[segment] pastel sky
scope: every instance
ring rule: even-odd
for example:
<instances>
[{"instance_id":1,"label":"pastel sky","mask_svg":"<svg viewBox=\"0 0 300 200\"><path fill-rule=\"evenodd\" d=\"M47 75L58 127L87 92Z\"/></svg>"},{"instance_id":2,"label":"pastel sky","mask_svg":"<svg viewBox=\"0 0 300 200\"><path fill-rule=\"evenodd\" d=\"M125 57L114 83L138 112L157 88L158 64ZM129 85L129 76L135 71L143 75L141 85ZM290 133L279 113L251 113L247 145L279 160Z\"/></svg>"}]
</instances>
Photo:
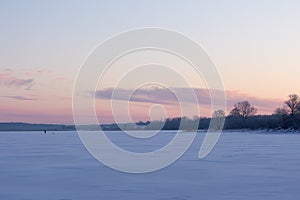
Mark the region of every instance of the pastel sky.
<instances>
[{"instance_id":1,"label":"pastel sky","mask_svg":"<svg viewBox=\"0 0 300 200\"><path fill-rule=\"evenodd\" d=\"M272 113L276 107L282 106L282 103L290 93L300 93L299 75L300 71L300 1L292 0L281 1L267 0L255 0L251 1L241 0L182 1L178 0L150 1L78 1L74 0L34 1L7 1L0 1L0 122L64 123L73 124L72 109L72 94L73 84L78 70L92 49L111 36L127 30L143 27L160 27L174 30L187 35L202 46L215 64L222 77L228 100L228 112L236 101L247 99L258 109L259 113ZM131 104L132 110L132 119L137 120L144 120L149 119L149 108L159 104L163 105L170 116L178 115L178 105L174 104L164 89L151 88L137 91L139 96L134 98ZM115 78L113 73L105 77L109 82L96 92L97 113L102 122L114 122L109 105L109 96L111 88L109 80ZM208 92L200 80L192 85L199 95L200 106L203 114L209 116L209 100L204 94ZM159 119L162 114L162 110L159 106L153 110L154 118ZM134 87L129 84L120 88L125 95ZM174 83L171 87L180 90L184 86ZM153 75L160 74L153 71ZM177 62L178 67L182 66Z\"/></svg>"}]
</instances>

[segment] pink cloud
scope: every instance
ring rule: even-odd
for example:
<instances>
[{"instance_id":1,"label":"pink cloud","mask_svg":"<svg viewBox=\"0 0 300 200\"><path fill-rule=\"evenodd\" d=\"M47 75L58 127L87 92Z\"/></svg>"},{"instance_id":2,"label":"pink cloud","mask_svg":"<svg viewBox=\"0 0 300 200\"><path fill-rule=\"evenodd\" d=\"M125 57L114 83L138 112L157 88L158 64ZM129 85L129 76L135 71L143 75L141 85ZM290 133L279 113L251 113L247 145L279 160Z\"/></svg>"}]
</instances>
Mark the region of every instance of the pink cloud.
<instances>
[{"instance_id":1,"label":"pink cloud","mask_svg":"<svg viewBox=\"0 0 300 200\"><path fill-rule=\"evenodd\" d=\"M113 88L108 88L101 90L96 91L95 94L96 98L110 100L112 97L114 91L114 100L126 101L130 98L130 102L140 103L144 103L168 105L174 105L177 103L177 99L175 95L171 93L168 88L164 88L152 87L154 88L140 89L134 91L130 89L125 89L119 88L114 90ZM259 113L264 114L271 114L276 108L281 106L283 101L282 99L273 99L257 97L247 95L242 93L238 91L225 91L226 93L227 113L231 110L235 103L239 101L248 100L254 106L258 108ZM193 92L195 93L198 101L198 104L204 107L207 106L208 108L211 104L210 94L208 89L198 88L194 88L190 89L186 88L171 88L179 97L180 95L182 103L194 103L192 98ZM221 92L216 90L213 92Z\"/></svg>"},{"instance_id":2,"label":"pink cloud","mask_svg":"<svg viewBox=\"0 0 300 200\"><path fill-rule=\"evenodd\" d=\"M1 97L8 98L17 100L21 100L24 101L22 100L29 101L34 101L38 99L36 99L23 96L3 96Z\"/></svg>"},{"instance_id":3,"label":"pink cloud","mask_svg":"<svg viewBox=\"0 0 300 200\"><path fill-rule=\"evenodd\" d=\"M11 77L11 78L5 81L4 80L4 85L8 86L12 87L10 86L17 87L28 86L32 84L34 80L32 79L23 79Z\"/></svg>"},{"instance_id":4,"label":"pink cloud","mask_svg":"<svg viewBox=\"0 0 300 200\"><path fill-rule=\"evenodd\" d=\"M8 87L15 87L20 88L18 87L23 87L27 89L30 89L34 82L34 79L32 78L23 78L17 77L14 75L14 71L10 69L6 69L2 72L0 72L0 85L2 85Z\"/></svg>"},{"instance_id":5,"label":"pink cloud","mask_svg":"<svg viewBox=\"0 0 300 200\"><path fill-rule=\"evenodd\" d=\"M49 74L50 72L50 70L43 69L40 69L36 70L26 71L25 70L24 75L32 77L37 76L39 76L45 74Z\"/></svg>"}]
</instances>

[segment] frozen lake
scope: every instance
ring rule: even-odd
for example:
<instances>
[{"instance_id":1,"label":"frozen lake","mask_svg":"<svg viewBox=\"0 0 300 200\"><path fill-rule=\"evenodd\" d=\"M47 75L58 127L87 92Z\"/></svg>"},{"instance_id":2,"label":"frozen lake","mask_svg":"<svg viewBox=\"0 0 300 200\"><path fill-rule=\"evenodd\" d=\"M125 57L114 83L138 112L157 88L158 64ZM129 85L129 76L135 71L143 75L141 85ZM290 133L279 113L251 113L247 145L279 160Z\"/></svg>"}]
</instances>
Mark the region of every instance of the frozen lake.
<instances>
[{"instance_id":1,"label":"frozen lake","mask_svg":"<svg viewBox=\"0 0 300 200\"><path fill-rule=\"evenodd\" d=\"M75 132L60 132L44 134L40 132L0 132L0 200L71 200L126 199L134 200L139 199L172 199L176 200L183 199L229 199L249 199L276 200L289 199L293 200L299 198L300 194L300 134L279 134L244 132L223 133L217 145L208 157L202 160L198 160L198 153L204 134L200 132L190 149L177 162L166 168L149 174L127 174L113 170L101 164L88 153ZM154 150L162 146L173 137L174 132L166 132L145 142L139 143L140 140L133 140L117 132L108 133L112 141L114 141L120 146L128 150L140 152Z\"/></svg>"}]
</instances>

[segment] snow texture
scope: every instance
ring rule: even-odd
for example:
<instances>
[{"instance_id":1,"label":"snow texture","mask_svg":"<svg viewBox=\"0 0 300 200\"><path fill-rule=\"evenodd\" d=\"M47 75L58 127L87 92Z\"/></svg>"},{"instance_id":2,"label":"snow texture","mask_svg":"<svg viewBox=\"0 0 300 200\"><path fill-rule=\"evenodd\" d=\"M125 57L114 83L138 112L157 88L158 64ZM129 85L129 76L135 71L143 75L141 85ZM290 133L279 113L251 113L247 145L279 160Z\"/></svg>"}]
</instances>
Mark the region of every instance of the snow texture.
<instances>
[{"instance_id":1,"label":"snow texture","mask_svg":"<svg viewBox=\"0 0 300 200\"><path fill-rule=\"evenodd\" d=\"M148 174L129 174L116 171L104 166L92 157L81 143L76 132L49 132L45 135L41 132L0 132L0 200L80 200L119 199L141 200L154 199L195 199L199 200L218 199L243 199L247 200L260 199L267 200L298 199L300 195L300 134L296 134L257 132L235 132L224 132L212 153L203 160L198 160L198 152L203 139L204 133L199 133L191 148L176 162L167 168ZM124 149L139 152L152 151L166 144L175 134L171 131L166 131L150 139L133 139L123 135L119 132L111 132L107 133L111 140Z\"/></svg>"}]
</instances>

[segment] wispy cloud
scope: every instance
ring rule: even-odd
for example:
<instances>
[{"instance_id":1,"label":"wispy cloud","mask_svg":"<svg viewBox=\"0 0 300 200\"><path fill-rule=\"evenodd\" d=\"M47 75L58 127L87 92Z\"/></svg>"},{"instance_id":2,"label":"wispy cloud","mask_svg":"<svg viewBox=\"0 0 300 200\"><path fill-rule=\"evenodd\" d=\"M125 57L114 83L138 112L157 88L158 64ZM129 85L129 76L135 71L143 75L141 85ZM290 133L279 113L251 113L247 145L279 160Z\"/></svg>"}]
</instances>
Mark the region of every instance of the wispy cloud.
<instances>
[{"instance_id":1,"label":"wispy cloud","mask_svg":"<svg viewBox=\"0 0 300 200\"><path fill-rule=\"evenodd\" d=\"M25 101L23 100L28 101L36 101L37 99L25 97L26 96L2 96L0 97L6 98L15 99L16 100L20 100Z\"/></svg>"},{"instance_id":2,"label":"wispy cloud","mask_svg":"<svg viewBox=\"0 0 300 200\"><path fill-rule=\"evenodd\" d=\"M125 89L119 88L115 89L111 88L107 88L102 90L95 91L95 97L99 99L111 99L123 101L129 100L133 102L139 102L165 104L175 104L179 101L183 103L195 103L195 100L197 100L198 104L210 104L211 102L209 90L200 88L174 88L151 87L147 88L141 88L134 91L130 89Z\"/></svg>"},{"instance_id":3,"label":"wispy cloud","mask_svg":"<svg viewBox=\"0 0 300 200\"><path fill-rule=\"evenodd\" d=\"M168 105L174 105L178 103L177 97L181 97L180 98L181 103L195 103L193 96L191 96L195 94L199 105L206 106L211 106L211 98L210 93L208 89L198 88L169 88L152 87L146 88L138 89L134 91L130 89L118 88L119 89L108 88L96 91L94 96L98 99L110 99L122 101L140 102L147 103L159 104ZM256 97L245 94L238 91L226 91L226 101L229 111L235 103L239 101L246 100L250 101L253 105L259 109L260 113L273 113L274 109L282 105L282 100L278 99L272 99ZM221 91L214 90L215 94Z\"/></svg>"},{"instance_id":4,"label":"wispy cloud","mask_svg":"<svg viewBox=\"0 0 300 200\"><path fill-rule=\"evenodd\" d=\"M13 70L9 69L5 69L4 71L0 72L0 85L6 86L7 87L11 87L24 88L28 90L32 87L34 83L34 79L32 78L22 78L15 76Z\"/></svg>"},{"instance_id":5,"label":"wispy cloud","mask_svg":"<svg viewBox=\"0 0 300 200\"><path fill-rule=\"evenodd\" d=\"M140 89L133 91L134 90L124 89L120 88L115 90L112 88L108 88L103 90L99 90L95 92L95 97L99 99L111 99L123 101L127 101L129 100L133 102L140 102L160 104L171 104L175 103L176 99L176 97L169 90L155 87L154 87L150 89Z\"/></svg>"},{"instance_id":6,"label":"wispy cloud","mask_svg":"<svg viewBox=\"0 0 300 200\"><path fill-rule=\"evenodd\" d=\"M4 82L5 85L10 86L17 87L28 86L33 85L31 84L35 81L32 79L25 79L15 78L11 78L11 79Z\"/></svg>"}]
</instances>

